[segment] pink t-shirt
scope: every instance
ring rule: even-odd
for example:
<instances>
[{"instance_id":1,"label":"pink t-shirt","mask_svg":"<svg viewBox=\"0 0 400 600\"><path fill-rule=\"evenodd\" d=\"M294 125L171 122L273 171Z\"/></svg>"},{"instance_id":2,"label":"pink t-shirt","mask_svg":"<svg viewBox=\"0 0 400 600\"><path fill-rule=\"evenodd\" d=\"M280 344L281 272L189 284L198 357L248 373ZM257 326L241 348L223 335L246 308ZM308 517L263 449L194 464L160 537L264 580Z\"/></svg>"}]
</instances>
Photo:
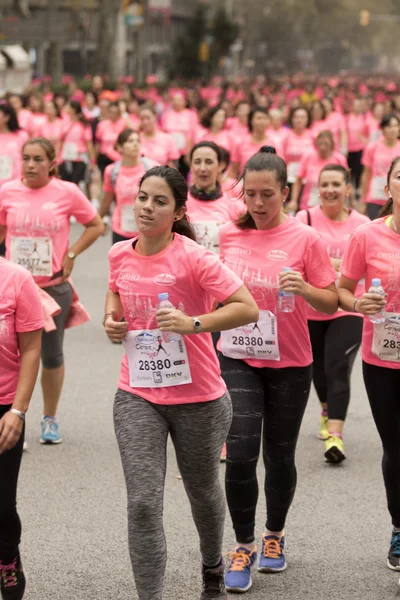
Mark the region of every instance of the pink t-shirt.
<instances>
[{"instance_id":1,"label":"pink t-shirt","mask_svg":"<svg viewBox=\"0 0 400 600\"><path fill-rule=\"evenodd\" d=\"M4 184L0 191L0 225L7 225L6 252L7 259L17 260L21 256L21 251L17 249L19 237L24 239L23 246L26 248L33 245L32 258L40 259L41 268L45 269L45 265L42 261L46 258L53 275L61 271L63 259L68 249L69 241L70 217L74 216L78 222L85 225L94 219L97 213L88 199L75 184L52 178L46 186L36 189L31 189L25 186L21 181L17 180ZM47 275L35 275L35 282L41 287L47 287L59 283L59 278L55 279Z\"/></svg>"},{"instance_id":2,"label":"pink t-shirt","mask_svg":"<svg viewBox=\"0 0 400 600\"><path fill-rule=\"evenodd\" d=\"M369 218L353 209L345 221L334 221L325 216L321 206L316 206L308 210L310 217L311 225L321 236L322 241L331 258L338 259L342 259L349 239L351 234L356 228L365 223L369 222ZM308 304L308 318L311 320L329 320L352 314L353 317L355 313L349 313L340 309L333 315L328 315L317 311ZM308 225L307 210L301 210L296 214L296 218L301 222ZM356 296L361 296L365 291L363 282L360 282L356 292Z\"/></svg>"},{"instance_id":3,"label":"pink t-shirt","mask_svg":"<svg viewBox=\"0 0 400 600\"><path fill-rule=\"evenodd\" d=\"M202 141L210 141L222 147L231 152L233 144L233 138L231 132L225 129L216 134L212 133L210 130L201 128L197 132L195 139L196 144Z\"/></svg>"},{"instance_id":4,"label":"pink t-shirt","mask_svg":"<svg viewBox=\"0 0 400 600\"><path fill-rule=\"evenodd\" d=\"M368 136L369 142L372 143L378 141L378 139L380 139L382 135L382 131L380 127L380 120L377 120L370 112L367 116Z\"/></svg>"},{"instance_id":5,"label":"pink t-shirt","mask_svg":"<svg viewBox=\"0 0 400 600\"><path fill-rule=\"evenodd\" d=\"M289 130L288 134L283 143L283 157L287 163L288 179L288 183L295 183L301 158L314 150L314 145L312 135L309 129L306 129L302 135L298 135L293 130Z\"/></svg>"},{"instance_id":6,"label":"pink t-shirt","mask_svg":"<svg viewBox=\"0 0 400 600\"><path fill-rule=\"evenodd\" d=\"M348 152L358 152L364 149L366 145L362 138L364 137L368 139L368 126L366 118L364 114L358 115L351 113L347 116L346 120L348 136Z\"/></svg>"},{"instance_id":7,"label":"pink t-shirt","mask_svg":"<svg viewBox=\"0 0 400 600\"><path fill-rule=\"evenodd\" d=\"M237 117L232 117L227 119L227 129L240 136L247 135L249 132L248 126L243 124L239 121Z\"/></svg>"},{"instance_id":8,"label":"pink t-shirt","mask_svg":"<svg viewBox=\"0 0 400 600\"><path fill-rule=\"evenodd\" d=\"M164 251L152 256L141 256L133 249L131 240L114 245L109 253L109 289L120 295L129 330L157 329L155 315L159 301L158 294L167 291L171 304L191 316L198 316L212 312L216 300L222 303L244 284L239 278L221 263L217 256L186 237L176 234L173 241ZM217 399L225 393L226 387L220 375L220 369L209 332L183 336L186 347L191 374L192 383L178 386L155 388L131 388L127 355L122 361L118 387L144 398L153 403L166 405L203 402Z\"/></svg>"},{"instance_id":9,"label":"pink t-shirt","mask_svg":"<svg viewBox=\"0 0 400 600\"><path fill-rule=\"evenodd\" d=\"M0 134L0 187L6 182L11 180L20 178L22 173L22 148L27 140L28 138L28 133L23 130L19 130L19 131Z\"/></svg>"},{"instance_id":10,"label":"pink t-shirt","mask_svg":"<svg viewBox=\"0 0 400 600\"><path fill-rule=\"evenodd\" d=\"M322 120L318 120L313 122L310 128L311 133L314 140L316 140L319 134L323 131L328 130L328 124L325 118Z\"/></svg>"},{"instance_id":11,"label":"pink t-shirt","mask_svg":"<svg viewBox=\"0 0 400 600\"><path fill-rule=\"evenodd\" d=\"M221 183L221 189L224 195L232 199L242 199L243 193L243 187L242 183L233 178L228 177L223 181ZM245 207L244 201L243 204Z\"/></svg>"},{"instance_id":12,"label":"pink t-shirt","mask_svg":"<svg viewBox=\"0 0 400 600\"><path fill-rule=\"evenodd\" d=\"M400 155L400 141L397 142L395 146L389 147L385 144L383 139L379 139L378 141L370 144L364 149L362 160L363 165L371 169L371 177L368 189L367 196L364 200L368 203L373 203L383 205L387 202L387 197L385 193L385 188L387 181L387 174L392 161L396 157Z\"/></svg>"},{"instance_id":13,"label":"pink t-shirt","mask_svg":"<svg viewBox=\"0 0 400 600\"><path fill-rule=\"evenodd\" d=\"M66 131L65 125L64 121L60 118L56 118L52 123L47 120L41 125L38 131L38 135L45 138L50 140L54 144L61 141L63 135Z\"/></svg>"},{"instance_id":14,"label":"pink t-shirt","mask_svg":"<svg viewBox=\"0 0 400 600\"><path fill-rule=\"evenodd\" d=\"M108 165L105 170L104 177L103 192L110 192L115 194L115 209L112 216L112 227L113 231L124 237L131 238L137 234L137 228L134 216L134 203L139 191L139 183L146 170L145 165L141 162L137 167L127 167L121 166L118 172L114 188L112 181L112 175L115 164ZM152 166L156 166L155 162Z\"/></svg>"},{"instance_id":15,"label":"pink t-shirt","mask_svg":"<svg viewBox=\"0 0 400 600\"><path fill-rule=\"evenodd\" d=\"M267 129L267 134L271 141L274 146L276 147L276 145L282 149L286 139L289 133L289 129L283 126L278 129L273 129L272 127Z\"/></svg>"},{"instance_id":16,"label":"pink t-shirt","mask_svg":"<svg viewBox=\"0 0 400 600\"><path fill-rule=\"evenodd\" d=\"M18 122L20 127L28 133L28 135L32 135L33 131L33 127L32 114L29 110L25 109L21 109L18 114Z\"/></svg>"},{"instance_id":17,"label":"pink t-shirt","mask_svg":"<svg viewBox=\"0 0 400 600\"><path fill-rule=\"evenodd\" d=\"M322 169L329 164L336 164L348 168L347 159L340 152L334 151L328 159L321 159L317 151L314 150L303 157L300 162L297 175L301 180L305 180L305 182L301 197L300 206L301 209L309 208L320 203L318 187L319 177Z\"/></svg>"},{"instance_id":18,"label":"pink t-shirt","mask_svg":"<svg viewBox=\"0 0 400 600\"><path fill-rule=\"evenodd\" d=\"M278 341L280 356L280 361L267 361L256 359L249 359L244 362L255 367L267 367L278 368L307 366L312 363L312 353L307 322L307 303L303 298L295 296L296 308L293 313L283 313L278 311L279 275L284 267L290 267L301 274L306 281L318 288L325 288L335 282L336 276L328 254L318 233L311 228L300 223L292 217L288 217L282 224L271 230L266 231L251 229L241 230L233 224L228 224L222 227L220 233L220 250L221 260L244 281L257 303L260 310L270 310L277 318Z\"/></svg>"},{"instance_id":19,"label":"pink t-shirt","mask_svg":"<svg viewBox=\"0 0 400 600\"><path fill-rule=\"evenodd\" d=\"M46 121L47 119L46 115L42 113L31 113L31 119L30 123L31 129L31 135L36 138L39 134L40 129Z\"/></svg>"},{"instance_id":20,"label":"pink t-shirt","mask_svg":"<svg viewBox=\"0 0 400 600\"><path fill-rule=\"evenodd\" d=\"M179 112L169 108L162 116L162 127L164 131L172 135L177 146L181 156L185 154L186 152L188 142L193 140L194 138L197 127L195 116L191 110L185 109Z\"/></svg>"},{"instance_id":21,"label":"pink t-shirt","mask_svg":"<svg viewBox=\"0 0 400 600\"><path fill-rule=\"evenodd\" d=\"M341 268L343 276L357 281L365 277L365 289L368 290L372 284L372 279L377 277L381 279L382 285L387 295L386 311L400 315L400 237L388 225L385 218L379 218L358 228L352 235L346 249ZM400 369L400 361L390 361L382 360L372 352L372 348L374 333L374 326L366 315L364 321L362 344L362 358L367 363L383 367Z\"/></svg>"},{"instance_id":22,"label":"pink t-shirt","mask_svg":"<svg viewBox=\"0 0 400 600\"><path fill-rule=\"evenodd\" d=\"M20 356L18 346L18 333L34 331L42 328L44 323L42 303L36 286L30 274L27 270L0 257L0 405L12 404L17 389L20 366Z\"/></svg>"},{"instance_id":23,"label":"pink t-shirt","mask_svg":"<svg viewBox=\"0 0 400 600\"><path fill-rule=\"evenodd\" d=\"M334 138L335 144L335 148L340 151L340 136L341 132L346 130L346 123L343 115L338 112L334 111L329 115L328 115L324 121L325 125L325 129L331 132Z\"/></svg>"},{"instance_id":24,"label":"pink t-shirt","mask_svg":"<svg viewBox=\"0 0 400 600\"><path fill-rule=\"evenodd\" d=\"M99 122L96 131L96 137L97 141L100 145L100 153L105 155L114 161L118 161L121 157L114 147L120 133L127 128L125 120L121 118L114 122L108 119Z\"/></svg>"},{"instance_id":25,"label":"pink t-shirt","mask_svg":"<svg viewBox=\"0 0 400 600\"><path fill-rule=\"evenodd\" d=\"M161 131L157 131L155 137L147 137L142 133L140 142L141 144L141 152L146 156L160 165L165 165L172 161L179 160L180 156L180 152L177 147L174 139L172 135L165 133Z\"/></svg>"},{"instance_id":26,"label":"pink t-shirt","mask_svg":"<svg viewBox=\"0 0 400 600\"><path fill-rule=\"evenodd\" d=\"M278 140L272 140L268 134L266 138L262 143L253 141L250 132L244 137L234 144L231 155L231 162L239 165L240 174L242 173L247 162L251 157L259 152L261 147L267 145L274 146L277 154L281 156L283 155L283 150L281 146L278 142Z\"/></svg>"},{"instance_id":27,"label":"pink t-shirt","mask_svg":"<svg viewBox=\"0 0 400 600\"><path fill-rule=\"evenodd\" d=\"M85 125L79 121L68 125L64 125L64 130L62 136L62 144L59 158L60 162L66 160L74 162L82 160L82 154L87 154L88 150L88 142L92 140L92 131L90 125Z\"/></svg>"}]
</instances>

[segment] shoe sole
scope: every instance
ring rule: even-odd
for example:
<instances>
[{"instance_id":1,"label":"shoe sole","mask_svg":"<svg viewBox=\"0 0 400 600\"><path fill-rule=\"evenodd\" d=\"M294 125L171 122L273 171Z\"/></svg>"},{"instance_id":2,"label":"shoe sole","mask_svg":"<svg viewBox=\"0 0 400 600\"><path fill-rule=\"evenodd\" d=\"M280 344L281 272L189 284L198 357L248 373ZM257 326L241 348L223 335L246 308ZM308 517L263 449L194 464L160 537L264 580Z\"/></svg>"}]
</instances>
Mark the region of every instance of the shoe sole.
<instances>
[{"instance_id":1,"label":"shoe sole","mask_svg":"<svg viewBox=\"0 0 400 600\"><path fill-rule=\"evenodd\" d=\"M267 567L258 567L258 572L263 573L272 573L270 574L282 572L286 570L287 568L287 564L285 564L285 566L279 569L275 569Z\"/></svg>"},{"instance_id":2,"label":"shoe sole","mask_svg":"<svg viewBox=\"0 0 400 600\"><path fill-rule=\"evenodd\" d=\"M228 592L241 594L239 593L246 593L252 586L252 579L250 579L250 581L247 587L245 588L230 587L225 584L226 590Z\"/></svg>"},{"instance_id":3,"label":"shoe sole","mask_svg":"<svg viewBox=\"0 0 400 600\"><path fill-rule=\"evenodd\" d=\"M40 439L40 443L44 445L56 445L62 443L62 439L60 438L59 440L53 441Z\"/></svg>"},{"instance_id":4,"label":"shoe sole","mask_svg":"<svg viewBox=\"0 0 400 600\"><path fill-rule=\"evenodd\" d=\"M325 438L320 432L317 436L318 439L322 441L326 441L328 439L329 435L328 434Z\"/></svg>"},{"instance_id":5,"label":"shoe sole","mask_svg":"<svg viewBox=\"0 0 400 600\"><path fill-rule=\"evenodd\" d=\"M395 566L391 565L390 561L389 560L388 558L387 560L387 564L388 568L394 571L395 571L399 572L400 570L400 564L399 566ZM399 584L400 586L400 582L399 580Z\"/></svg>"},{"instance_id":6,"label":"shoe sole","mask_svg":"<svg viewBox=\"0 0 400 600\"><path fill-rule=\"evenodd\" d=\"M325 455L325 461L331 463L338 464L345 460L346 459L346 455L342 452L341 452L339 448L335 447L331 448L325 452L324 457Z\"/></svg>"}]
</instances>

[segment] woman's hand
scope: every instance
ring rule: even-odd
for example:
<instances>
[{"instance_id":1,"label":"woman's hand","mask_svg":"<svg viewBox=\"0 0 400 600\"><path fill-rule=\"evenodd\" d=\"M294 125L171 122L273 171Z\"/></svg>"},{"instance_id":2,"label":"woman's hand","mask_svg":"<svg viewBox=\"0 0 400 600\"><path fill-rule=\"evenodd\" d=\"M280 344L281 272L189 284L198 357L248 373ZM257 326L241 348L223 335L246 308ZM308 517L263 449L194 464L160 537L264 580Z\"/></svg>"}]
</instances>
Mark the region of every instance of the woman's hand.
<instances>
[{"instance_id":1,"label":"woman's hand","mask_svg":"<svg viewBox=\"0 0 400 600\"><path fill-rule=\"evenodd\" d=\"M7 411L0 420L0 454L12 449L16 445L19 440L23 430L23 422L19 416L9 411Z\"/></svg>"},{"instance_id":2,"label":"woman's hand","mask_svg":"<svg viewBox=\"0 0 400 600\"><path fill-rule=\"evenodd\" d=\"M305 282L301 274L293 270L285 271L279 274L279 290L285 292L291 292L297 295L302 296L306 296L309 286L309 284Z\"/></svg>"},{"instance_id":3,"label":"woman's hand","mask_svg":"<svg viewBox=\"0 0 400 600\"><path fill-rule=\"evenodd\" d=\"M193 318L189 317L179 310L170 308L162 308L157 311L156 315L156 319L158 326L161 331L168 331L180 334L182 335L195 333L194 332Z\"/></svg>"},{"instance_id":4,"label":"woman's hand","mask_svg":"<svg viewBox=\"0 0 400 600\"><path fill-rule=\"evenodd\" d=\"M118 320L118 316L115 310L112 310L110 315L105 318L104 325L105 330L108 337L112 342L116 343L120 343L125 337L128 331L128 322Z\"/></svg>"},{"instance_id":5,"label":"woman's hand","mask_svg":"<svg viewBox=\"0 0 400 600\"><path fill-rule=\"evenodd\" d=\"M378 294L372 293L364 293L355 303L355 312L360 313L364 315L371 315L375 314L380 311L385 307L386 303L386 298Z\"/></svg>"},{"instance_id":6,"label":"woman's hand","mask_svg":"<svg viewBox=\"0 0 400 600\"><path fill-rule=\"evenodd\" d=\"M67 279L71 274L74 267L74 259L69 258L67 254L64 257L62 264L63 276L64 279Z\"/></svg>"},{"instance_id":7,"label":"woman's hand","mask_svg":"<svg viewBox=\"0 0 400 600\"><path fill-rule=\"evenodd\" d=\"M336 258L331 258L331 262L334 268L336 273L340 273L341 271L341 269L342 259Z\"/></svg>"}]
</instances>

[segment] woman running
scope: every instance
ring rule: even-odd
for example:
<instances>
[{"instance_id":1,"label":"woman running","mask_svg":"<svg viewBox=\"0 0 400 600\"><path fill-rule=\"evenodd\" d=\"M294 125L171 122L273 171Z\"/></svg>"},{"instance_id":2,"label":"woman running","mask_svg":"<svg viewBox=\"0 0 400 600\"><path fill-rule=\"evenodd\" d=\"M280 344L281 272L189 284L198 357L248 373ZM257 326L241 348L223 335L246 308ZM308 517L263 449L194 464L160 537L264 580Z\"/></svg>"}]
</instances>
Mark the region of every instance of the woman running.
<instances>
[{"instance_id":1,"label":"woman running","mask_svg":"<svg viewBox=\"0 0 400 600\"><path fill-rule=\"evenodd\" d=\"M325 129L331 132L334 138L335 145L335 149L340 150L342 154L347 155L348 144L346 122L344 116L339 112L335 110L334 102L332 98L326 96L322 101L322 103L326 113L325 121Z\"/></svg>"},{"instance_id":2,"label":"woman running","mask_svg":"<svg viewBox=\"0 0 400 600\"><path fill-rule=\"evenodd\" d=\"M227 266L245 281L260 309L258 324L261 334L253 326L237 328L222 334L219 347L222 373L232 399L234 415L227 441L226 489L228 504L238 544L233 553L225 581L228 591L244 592L251 588L251 569L256 566L255 517L258 495L256 468L262 439L265 470L265 488L267 507L267 519L258 568L262 572L276 572L286 569L284 525L296 488L295 449L310 390L312 374L312 354L307 322L307 305L332 315L337 309L338 299L335 284L336 276L323 242L315 231L283 213L282 206L288 194L286 165L280 157L270 153L258 153L249 160L245 167L243 187L247 213L237 221L221 228L220 239L221 258Z\"/></svg>"},{"instance_id":3,"label":"woman running","mask_svg":"<svg viewBox=\"0 0 400 600\"><path fill-rule=\"evenodd\" d=\"M141 149L144 155L158 164L173 167L177 166L177 161L179 161L180 153L177 147L173 136L157 129L157 114L155 109L150 105L143 105L140 111L140 139Z\"/></svg>"},{"instance_id":4,"label":"woman running","mask_svg":"<svg viewBox=\"0 0 400 600\"><path fill-rule=\"evenodd\" d=\"M10 180L19 178L21 175L21 151L24 144L28 138L28 134L20 128L15 111L9 103L5 101L0 101L0 187L6 182Z\"/></svg>"},{"instance_id":5,"label":"woman running","mask_svg":"<svg viewBox=\"0 0 400 600\"><path fill-rule=\"evenodd\" d=\"M86 197L75 184L59 180L56 176L57 162L54 148L50 142L42 138L33 138L24 145L22 154L23 168L23 178L5 184L0 191L0 242L6 237L6 258L27 268L32 274L37 285L60 306L60 314L54 317L55 330L43 332L42 347L42 385L44 404L41 443L48 444L60 443L61 439L56 413L62 390L65 371L63 351L64 330L70 315L74 292L69 279L77 257L95 241L103 231L104 227L100 218ZM86 228L74 245L69 246L69 224L71 215Z\"/></svg>"},{"instance_id":6,"label":"woman running","mask_svg":"<svg viewBox=\"0 0 400 600\"><path fill-rule=\"evenodd\" d=\"M346 120L348 140L348 165L352 175L352 183L357 196L360 190L361 178L363 170L362 159L363 152L368 142L368 137L369 133L367 120L366 116L363 112L363 103L361 99L356 98L353 103L352 111L347 115Z\"/></svg>"},{"instance_id":7,"label":"woman running","mask_svg":"<svg viewBox=\"0 0 400 600\"><path fill-rule=\"evenodd\" d=\"M400 120L395 114L385 115L381 122L382 138L368 145L363 153L362 162L364 168L361 181L362 198L361 210L366 211L366 213L372 220L378 217L379 213L386 202L386 195L385 190L388 170L393 159L400 155L400 143L399 139L400 131Z\"/></svg>"},{"instance_id":8,"label":"woman running","mask_svg":"<svg viewBox=\"0 0 400 600\"><path fill-rule=\"evenodd\" d=\"M361 343L362 327L362 316L340 310L330 316L308 307L308 323L313 353L313 380L322 408L319 438L325 441L325 458L327 462L339 463L346 458L343 441L343 429L350 398L350 378L355 359ZM297 213L296 218L300 221L313 227L319 234L331 258L332 263L339 280L342 258L350 235L358 226L370 221L367 217L346 207L346 201L351 193L350 172L343 167L338 165L327 165L321 172L319 180L319 195L321 199L321 205ZM364 287L360 282L358 291L361 295Z\"/></svg>"},{"instance_id":9,"label":"woman running","mask_svg":"<svg viewBox=\"0 0 400 600\"><path fill-rule=\"evenodd\" d=\"M387 564L393 570L400 571L400 462L399 458L400 412L399 394L400 382L400 237L400 156L393 160L388 172L386 189L389 199L386 209L387 216L380 218L357 229L352 235L347 246L341 269L342 274L339 286L340 305L343 310L364 314L364 324L362 342L363 376L373 416L383 447L382 469L386 490L388 508L392 521L393 528ZM370 290L373 278L380 278L386 297L370 292L359 295L357 291L358 282L365 277L365 290Z\"/></svg>"},{"instance_id":10,"label":"woman running","mask_svg":"<svg viewBox=\"0 0 400 600\"><path fill-rule=\"evenodd\" d=\"M72 100L66 105L66 112L69 116L70 120L69 124L66 126L62 137L60 153L60 164L59 169L60 177L65 181L71 182L77 185L85 179L86 170L89 164L95 164L95 153L92 138L92 131L90 126L83 114L80 102Z\"/></svg>"},{"instance_id":11,"label":"woman running","mask_svg":"<svg viewBox=\"0 0 400 600\"><path fill-rule=\"evenodd\" d=\"M300 162L298 170L295 184L293 185L290 202L287 206L288 210L296 212L298 208L305 209L310 208L320 203L318 184L320 171L328 164L337 164L347 168L347 161L343 154L334 150L334 141L331 132L327 131L322 131L318 136L316 140L315 149L311 152L303 156Z\"/></svg>"},{"instance_id":12,"label":"woman running","mask_svg":"<svg viewBox=\"0 0 400 600\"><path fill-rule=\"evenodd\" d=\"M304 155L313 151L314 149L313 139L310 130L311 116L305 108L299 107L292 110L289 117L289 124L291 128L288 133L286 138L283 143L283 155L287 164L288 176L288 182L289 186L295 183L301 159Z\"/></svg>"},{"instance_id":13,"label":"woman running","mask_svg":"<svg viewBox=\"0 0 400 600\"><path fill-rule=\"evenodd\" d=\"M60 109L53 99L45 103L45 114L47 118L45 122L39 127L38 133L38 137L42 137L48 139L53 145L56 151L56 154L59 155L61 148L64 133L66 132L66 128L68 129L69 125L66 126L65 122L61 117L61 113Z\"/></svg>"},{"instance_id":14,"label":"woman running","mask_svg":"<svg viewBox=\"0 0 400 600\"><path fill-rule=\"evenodd\" d=\"M23 268L0 258L0 413L0 463L1 483L0 506L0 596L5 600L19 600L23 598L25 587L25 578L22 567L19 550L21 535L21 523L16 507L17 486L23 448L25 417L34 388L40 363L40 351L43 322L43 310L38 291L30 273Z\"/></svg>"},{"instance_id":15,"label":"woman running","mask_svg":"<svg viewBox=\"0 0 400 600\"><path fill-rule=\"evenodd\" d=\"M153 161L141 156L141 146L138 132L126 128L118 137L115 150L122 156L121 160L106 167L104 174L103 196L100 206L99 215L103 218L108 215L112 202L116 203L112 218L112 243L130 239L138 232L134 214L134 204L138 191L140 181L145 172L155 165Z\"/></svg>"},{"instance_id":16,"label":"woman running","mask_svg":"<svg viewBox=\"0 0 400 600\"><path fill-rule=\"evenodd\" d=\"M107 109L107 118L100 120L95 130L97 161L97 164L103 176L104 171L107 166L121 159L120 154L115 150L115 146L118 136L126 127L126 122L121 116L118 102L112 102Z\"/></svg>"},{"instance_id":17,"label":"woman running","mask_svg":"<svg viewBox=\"0 0 400 600\"><path fill-rule=\"evenodd\" d=\"M107 335L113 342L124 340L126 354L123 358L114 407L114 423L127 485L129 543L131 559L139 600L162 600L167 554L162 518L166 462L167 439L170 434L175 447L179 469L188 495L201 545L203 586L201 600L223 600L227 598L223 578L224 568L221 556L225 501L219 482L220 453L231 422L231 403L222 380L210 333L242 325L258 319L257 306L242 281L220 262L217 256L194 242L194 233L185 216L187 184L176 170L166 167L155 167L143 176L135 206L135 217L138 224L138 237L113 246L109 254L109 288L106 301L104 322ZM157 309L158 295L168 290L169 299L176 309ZM156 356L160 336L171 357ZM173 332L181 337L175 342L165 341ZM225 306L213 312L216 300Z\"/></svg>"},{"instance_id":18,"label":"woman running","mask_svg":"<svg viewBox=\"0 0 400 600\"><path fill-rule=\"evenodd\" d=\"M201 123L202 127L199 128L195 137L196 144L202 141L211 141L230 152L233 142L233 137L231 132L226 129L226 124L227 116L225 110L219 105L210 109L202 120Z\"/></svg>"},{"instance_id":19,"label":"woman running","mask_svg":"<svg viewBox=\"0 0 400 600\"><path fill-rule=\"evenodd\" d=\"M186 161L187 153L192 144L198 124L197 119L194 112L186 107L185 99L182 93L175 93L172 98L171 108L165 111L162 116L161 123L162 129L173 136L175 142L180 154L179 163L179 169L183 176L187 177L189 170L189 166Z\"/></svg>"}]
</instances>

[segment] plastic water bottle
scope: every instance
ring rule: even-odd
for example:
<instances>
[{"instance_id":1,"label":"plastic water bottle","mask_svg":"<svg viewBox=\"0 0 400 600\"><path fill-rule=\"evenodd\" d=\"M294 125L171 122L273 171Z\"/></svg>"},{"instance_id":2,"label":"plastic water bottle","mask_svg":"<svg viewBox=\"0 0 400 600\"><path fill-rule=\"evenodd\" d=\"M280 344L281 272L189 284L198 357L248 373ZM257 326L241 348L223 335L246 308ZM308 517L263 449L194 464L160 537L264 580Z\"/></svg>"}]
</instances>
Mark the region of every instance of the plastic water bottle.
<instances>
[{"instance_id":1,"label":"plastic water bottle","mask_svg":"<svg viewBox=\"0 0 400 600\"><path fill-rule=\"evenodd\" d=\"M166 292L158 294L159 303L157 309L166 308L175 309L172 303L168 300L169 294ZM162 338L165 343L177 342L181 340L181 335L173 332L162 332Z\"/></svg>"},{"instance_id":2,"label":"plastic water bottle","mask_svg":"<svg viewBox=\"0 0 400 600\"><path fill-rule=\"evenodd\" d=\"M381 284L381 279L379 278L372 279L372 284L368 292L381 295L383 297L385 297L385 292ZM374 314L369 316L369 319L372 323L377 324L385 322L386 318L384 308Z\"/></svg>"},{"instance_id":3,"label":"plastic water bottle","mask_svg":"<svg viewBox=\"0 0 400 600\"><path fill-rule=\"evenodd\" d=\"M279 292L278 304L278 308L280 312L290 313L295 311L295 294L292 292L285 292L281 290ZM282 269L285 272L292 270L290 267L286 267Z\"/></svg>"}]
</instances>

